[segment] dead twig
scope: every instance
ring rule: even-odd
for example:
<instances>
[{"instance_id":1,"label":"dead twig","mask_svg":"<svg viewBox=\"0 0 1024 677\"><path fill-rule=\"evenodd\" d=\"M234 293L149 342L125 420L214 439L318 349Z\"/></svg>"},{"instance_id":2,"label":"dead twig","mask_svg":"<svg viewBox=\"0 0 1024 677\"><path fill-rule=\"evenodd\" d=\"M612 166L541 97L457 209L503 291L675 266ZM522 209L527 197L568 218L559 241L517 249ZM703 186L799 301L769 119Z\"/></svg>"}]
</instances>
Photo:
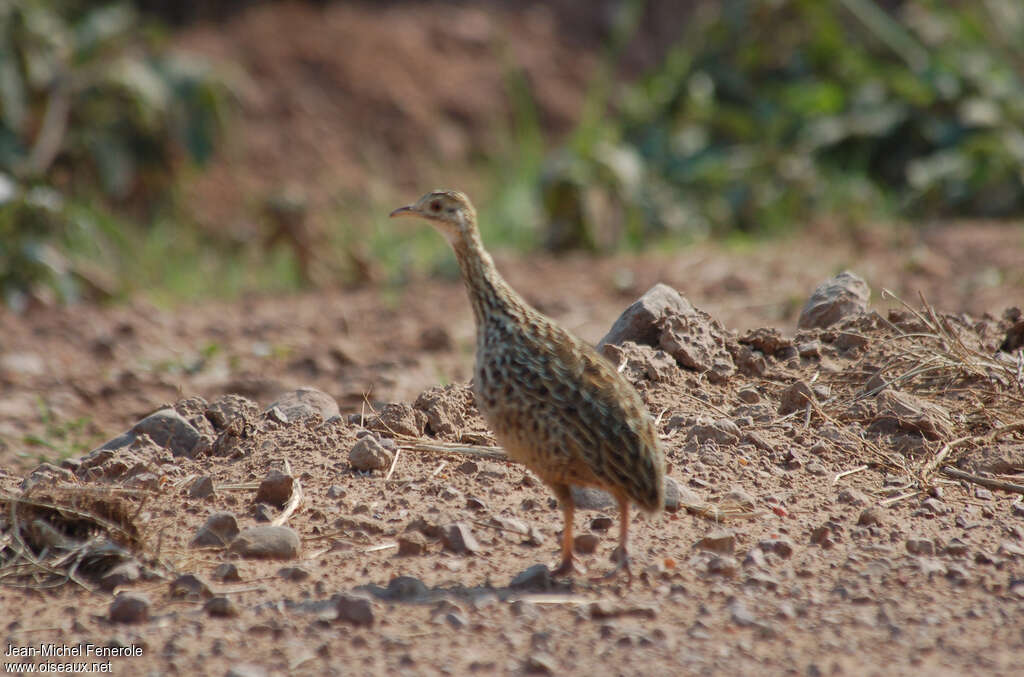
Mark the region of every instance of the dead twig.
<instances>
[{"instance_id":1,"label":"dead twig","mask_svg":"<svg viewBox=\"0 0 1024 677\"><path fill-rule=\"evenodd\" d=\"M1024 494L1024 485L984 477L956 469L949 466L944 466L941 470L942 473L954 478L959 479L979 485L987 488L1017 493Z\"/></svg>"}]
</instances>

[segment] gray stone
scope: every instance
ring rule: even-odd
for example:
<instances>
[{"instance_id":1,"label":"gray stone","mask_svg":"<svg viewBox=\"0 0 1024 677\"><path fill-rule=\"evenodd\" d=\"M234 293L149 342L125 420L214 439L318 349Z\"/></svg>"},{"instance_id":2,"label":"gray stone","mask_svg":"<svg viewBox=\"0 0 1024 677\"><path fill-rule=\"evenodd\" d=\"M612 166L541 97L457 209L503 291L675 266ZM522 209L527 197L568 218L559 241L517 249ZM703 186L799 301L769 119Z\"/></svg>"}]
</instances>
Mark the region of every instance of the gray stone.
<instances>
[{"instance_id":1,"label":"gray stone","mask_svg":"<svg viewBox=\"0 0 1024 677\"><path fill-rule=\"evenodd\" d=\"M294 482L293 477L276 469L271 469L259 485L255 501L265 503L282 509L287 503L292 494Z\"/></svg>"},{"instance_id":2,"label":"gray stone","mask_svg":"<svg viewBox=\"0 0 1024 677\"><path fill-rule=\"evenodd\" d=\"M356 441L349 453L349 461L352 469L362 471L385 470L389 468L394 458L393 454L388 450L373 436L366 436Z\"/></svg>"},{"instance_id":3,"label":"gray stone","mask_svg":"<svg viewBox=\"0 0 1024 677\"><path fill-rule=\"evenodd\" d=\"M196 479L190 486L188 493L188 497L195 499L202 499L210 496L215 493L214 483L212 477L207 474Z\"/></svg>"},{"instance_id":4,"label":"gray stone","mask_svg":"<svg viewBox=\"0 0 1024 677\"><path fill-rule=\"evenodd\" d=\"M231 512L217 512L210 515L205 523L197 532L190 545L194 547L213 546L225 546L231 543L239 533L239 529L236 517Z\"/></svg>"},{"instance_id":5,"label":"gray stone","mask_svg":"<svg viewBox=\"0 0 1024 677\"><path fill-rule=\"evenodd\" d=\"M908 553L914 555L935 555L935 545L933 541L929 539L912 537L907 539L905 544Z\"/></svg>"},{"instance_id":6,"label":"gray stone","mask_svg":"<svg viewBox=\"0 0 1024 677\"><path fill-rule=\"evenodd\" d=\"M205 612L212 617L229 618L238 616L239 612L237 607L227 596L217 596L208 600L203 607Z\"/></svg>"},{"instance_id":7,"label":"gray stone","mask_svg":"<svg viewBox=\"0 0 1024 677\"><path fill-rule=\"evenodd\" d=\"M398 556L417 556L425 554L427 550L426 538L420 532L410 532L398 537Z\"/></svg>"},{"instance_id":8,"label":"gray stone","mask_svg":"<svg viewBox=\"0 0 1024 677\"><path fill-rule=\"evenodd\" d=\"M457 522L445 528L442 533L442 541L445 548L457 554L474 554L481 551L481 547L479 543L476 539L469 524L462 522Z\"/></svg>"},{"instance_id":9,"label":"gray stone","mask_svg":"<svg viewBox=\"0 0 1024 677\"><path fill-rule=\"evenodd\" d=\"M804 411L809 404L816 401L814 394L810 387L804 381L797 381L783 391L780 397L780 404L777 412L781 415L786 415L798 411Z\"/></svg>"},{"instance_id":10,"label":"gray stone","mask_svg":"<svg viewBox=\"0 0 1024 677\"><path fill-rule=\"evenodd\" d=\"M336 620L358 626L369 626L373 625L375 618L372 601L370 597L364 594L350 593L341 593L335 596L335 605L337 612Z\"/></svg>"},{"instance_id":11,"label":"gray stone","mask_svg":"<svg viewBox=\"0 0 1024 677\"><path fill-rule=\"evenodd\" d=\"M227 394L218 398L206 407L204 414L218 432L227 428L237 419L245 420L258 418L259 408L256 403L242 396L234 394Z\"/></svg>"},{"instance_id":12,"label":"gray stone","mask_svg":"<svg viewBox=\"0 0 1024 677\"><path fill-rule=\"evenodd\" d=\"M661 333L658 322L669 314L687 314L693 311L692 305L674 289L662 283L658 283L652 287L622 313L605 336L598 343L598 351L608 344L618 345L628 340L633 342L657 347Z\"/></svg>"},{"instance_id":13,"label":"gray stone","mask_svg":"<svg viewBox=\"0 0 1024 677\"><path fill-rule=\"evenodd\" d=\"M615 499L608 492L592 487L582 487L572 486L570 488L573 502L575 507L580 510L605 510L617 506Z\"/></svg>"},{"instance_id":14,"label":"gray stone","mask_svg":"<svg viewBox=\"0 0 1024 677\"><path fill-rule=\"evenodd\" d=\"M545 565L539 563L528 568L514 577L508 586L512 589L519 590L528 590L542 592L551 590L554 583L549 568Z\"/></svg>"},{"instance_id":15,"label":"gray stone","mask_svg":"<svg viewBox=\"0 0 1024 677\"><path fill-rule=\"evenodd\" d=\"M137 423L128 431L110 440L87 456L96 459L98 452L107 451L115 452L129 446L144 435L156 445L170 450L174 456L191 457L202 438L201 433L173 408L166 408L153 413ZM87 465L100 465L101 461Z\"/></svg>"},{"instance_id":16,"label":"gray stone","mask_svg":"<svg viewBox=\"0 0 1024 677\"><path fill-rule=\"evenodd\" d=\"M868 427L868 431L885 434L906 433L919 434L929 440L936 440L948 437L952 434L952 425L949 413L943 407L910 394L888 389L877 395L878 413Z\"/></svg>"},{"instance_id":17,"label":"gray stone","mask_svg":"<svg viewBox=\"0 0 1024 677\"><path fill-rule=\"evenodd\" d=\"M289 527L281 526L258 526L247 528L241 532L231 544L230 552L249 558L274 559L292 559L298 555L300 540L298 534Z\"/></svg>"},{"instance_id":18,"label":"gray stone","mask_svg":"<svg viewBox=\"0 0 1024 677\"><path fill-rule=\"evenodd\" d=\"M138 593L132 593L124 592L117 595L109 607L109 618L111 622L118 623L133 624L145 622L149 619L150 601L145 595Z\"/></svg>"},{"instance_id":19,"label":"gray stone","mask_svg":"<svg viewBox=\"0 0 1024 677\"><path fill-rule=\"evenodd\" d=\"M267 411L276 408L286 416L288 422L293 422L307 418L318 414L325 421L340 414L336 400L326 393L315 388L309 387L302 387L283 394L268 407Z\"/></svg>"},{"instance_id":20,"label":"gray stone","mask_svg":"<svg viewBox=\"0 0 1024 677\"><path fill-rule=\"evenodd\" d=\"M212 594L208 584L204 580L193 574L183 574L171 582L169 586L169 594L172 599L185 599L196 601L202 598L207 598Z\"/></svg>"},{"instance_id":21,"label":"gray stone","mask_svg":"<svg viewBox=\"0 0 1024 677\"><path fill-rule=\"evenodd\" d=\"M687 441L692 440L702 443L711 440L723 446L729 446L737 444L740 438L740 430L733 420L723 418L715 420L709 423L698 423L692 426L687 435Z\"/></svg>"},{"instance_id":22,"label":"gray stone","mask_svg":"<svg viewBox=\"0 0 1024 677\"><path fill-rule=\"evenodd\" d=\"M229 562L224 562L217 566L213 573L213 577L218 580L225 582L237 582L242 581L236 564Z\"/></svg>"},{"instance_id":23,"label":"gray stone","mask_svg":"<svg viewBox=\"0 0 1024 677\"><path fill-rule=\"evenodd\" d=\"M120 563L108 570L99 580L99 588L107 592L111 592L118 587L131 584L137 582L141 577L141 569L138 562L134 560L130 560Z\"/></svg>"},{"instance_id":24,"label":"gray stone","mask_svg":"<svg viewBox=\"0 0 1024 677\"><path fill-rule=\"evenodd\" d=\"M708 534L700 540L696 542L695 547L699 549L722 554L731 554L734 552L735 540L735 536L731 531L724 529L716 529Z\"/></svg>"},{"instance_id":25,"label":"gray stone","mask_svg":"<svg viewBox=\"0 0 1024 677\"><path fill-rule=\"evenodd\" d=\"M245 663L241 663L233 666L225 673L225 677L267 677L267 670L261 666Z\"/></svg>"},{"instance_id":26,"label":"gray stone","mask_svg":"<svg viewBox=\"0 0 1024 677\"><path fill-rule=\"evenodd\" d=\"M575 536L573 543L573 548L576 553L587 555L595 552L600 541L599 537L593 534L586 533Z\"/></svg>"},{"instance_id":27,"label":"gray stone","mask_svg":"<svg viewBox=\"0 0 1024 677\"><path fill-rule=\"evenodd\" d=\"M860 526L881 526L885 524L885 516L882 510L877 507L868 507L861 512L858 518L857 524Z\"/></svg>"},{"instance_id":28,"label":"gray stone","mask_svg":"<svg viewBox=\"0 0 1024 677\"><path fill-rule=\"evenodd\" d=\"M848 316L866 312L871 290L864 280L852 272L845 271L824 282L817 287L802 309L798 322L798 328L825 328Z\"/></svg>"}]
</instances>

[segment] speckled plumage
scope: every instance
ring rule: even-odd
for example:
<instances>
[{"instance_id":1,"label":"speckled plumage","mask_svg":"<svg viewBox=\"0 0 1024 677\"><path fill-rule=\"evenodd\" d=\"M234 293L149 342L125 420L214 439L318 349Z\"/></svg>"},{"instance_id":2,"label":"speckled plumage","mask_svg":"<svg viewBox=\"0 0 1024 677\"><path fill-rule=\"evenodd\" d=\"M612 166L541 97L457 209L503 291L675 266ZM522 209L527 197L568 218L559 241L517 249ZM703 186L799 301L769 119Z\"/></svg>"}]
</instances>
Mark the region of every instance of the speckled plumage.
<instances>
[{"instance_id":1,"label":"speckled plumage","mask_svg":"<svg viewBox=\"0 0 1024 677\"><path fill-rule=\"evenodd\" d=\"M628 508L630 500L649 511L658 512L664 503L664 457L653 422L636 390L594 349L527 304L503 279L481 242L474 209L466 196L456 191L434 191L412 205L395 210L391 216L410 214L431 220L452 244L472 304L477 328L477 345L473 387L479 409L510 457L526 465L553 489L562 504L566 522L562 547L562 573L572 569L572 519L574 510L569 485L604 488L616 498L622 514L619 567L627 566Z\"/></svg>"}]
</instances>

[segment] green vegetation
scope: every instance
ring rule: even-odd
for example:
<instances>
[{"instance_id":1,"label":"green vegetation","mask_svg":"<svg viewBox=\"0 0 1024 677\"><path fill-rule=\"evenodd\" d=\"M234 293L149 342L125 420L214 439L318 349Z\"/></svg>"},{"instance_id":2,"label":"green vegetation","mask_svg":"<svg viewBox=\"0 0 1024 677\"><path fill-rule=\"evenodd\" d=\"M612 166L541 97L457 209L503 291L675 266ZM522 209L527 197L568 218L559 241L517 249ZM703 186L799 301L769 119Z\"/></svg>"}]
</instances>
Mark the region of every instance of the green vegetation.
<instances>
[{"instance_id":1,"label":"green vegetation","mask_svg":"<svg viewBox=\"0 0 1024 677\"><path fill-rule=\"evenodd\" d=\"M476 199L489 247L612 250L622 247L672 247L697 236L739 237L802 228L823 217L853 225L874 219L971 216L1020 216L1024 208L1024 5L1014 0L951 3L932 0L877 4L871 0L707 0L688 15L685 33L653 71L626 85L616 76L624 51L635 39L646 2L623 0L575 132L557 150L548 148L528 80L498 43L495 55L505 63L512 122L498 122L499 149L454 174ZM213 155L229 114L230 88L210 65L169 51L160 28L140 18L128 1L23 0L0 4L0 303L24 308L34 300L114 299L145 288L158 302L340 281L406 281L411 271L457 272L444 244L432 231L387 221L386 212L397 203L386 189L335 201L322 232L304 221L306 207L250 195L252 220L270 220L280 230L265 243L198 228L179 194L189 175Z\"/></svg>"},{"instance_id":2,"label":"green vegetation","mask_svg":"<svg viewBox=\"0 0 1024 677\"><path fill-rule=\"evenodd\" d=\"M84 291L102 297L119 289L119 261L134 244L132 223L150 223L173 202L170 197L179 169L186 162L201 163L210 158L220 129L226 98L226 86L205 64L163 51L158 33L142 23L129 5L120 3L98 5L86 1L26 0L0 4L0 295L16 307L41 290L55 291L61 299L73 299Z\"/></svg>"},{"instance_id":3,"label":"green vegetation","mask_svg":"<svg viewBox=\"0 0 1024 677\"><path fill-rule=\"evenodd\" d=\"M723 0L704 3L692 18L686 33L656 71L598 103L616 113L599 125L585 119L585 128L551 159L543 187L550 245L556 248L616 246L624 239L637 245L660 235L775 231L800 225L824 213L854 221L884 214L1001 216L1020 215L1024 209L1024 6L1013 0L955 3L938 0L907 0L891 15L869 0L817 1Z\"/></svg>"}]
</instances>

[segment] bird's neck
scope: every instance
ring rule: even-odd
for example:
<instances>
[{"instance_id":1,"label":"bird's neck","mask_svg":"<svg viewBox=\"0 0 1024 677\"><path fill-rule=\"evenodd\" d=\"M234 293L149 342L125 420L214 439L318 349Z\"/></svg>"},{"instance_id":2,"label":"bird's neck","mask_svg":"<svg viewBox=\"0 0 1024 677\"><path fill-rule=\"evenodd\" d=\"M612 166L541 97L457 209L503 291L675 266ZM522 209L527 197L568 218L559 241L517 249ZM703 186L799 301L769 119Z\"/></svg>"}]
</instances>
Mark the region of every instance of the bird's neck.
<instances>
[{"instance_id":1,"label":"bird's neck","mask_svg":"<svg viewBox=\"0 0 1024 677\"><path fill-rule=\"evenodd\" d=\"M526 304L505 281L495 266L493 260L484 248L478 231L474 230L452 243L473 310L477 328L482 327L488 319L503 316L518 316L523 314Z\"/></svg>"}]
</instances>

